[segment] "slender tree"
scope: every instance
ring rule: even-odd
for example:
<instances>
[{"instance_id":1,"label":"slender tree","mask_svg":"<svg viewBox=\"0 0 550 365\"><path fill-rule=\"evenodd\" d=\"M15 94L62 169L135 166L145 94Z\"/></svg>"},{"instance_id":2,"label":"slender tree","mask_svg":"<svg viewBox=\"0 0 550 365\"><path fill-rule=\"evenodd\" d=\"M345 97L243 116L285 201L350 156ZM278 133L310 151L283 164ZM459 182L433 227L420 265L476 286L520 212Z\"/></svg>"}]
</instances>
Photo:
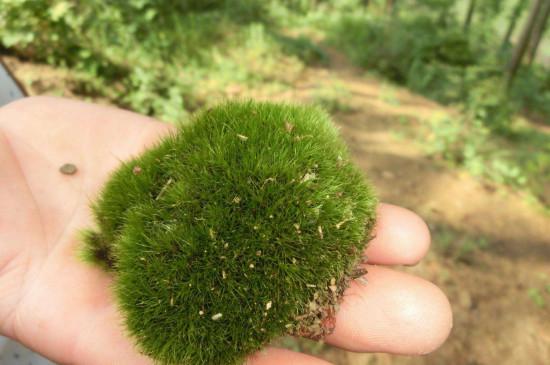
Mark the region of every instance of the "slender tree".
<instances>
[{"instance_id":1,"label":"slender tree","mask_svg":"<svg viewBox=\"0 0 550 365\"><path fill-rule=\"evenodd\" d=\"M395 0L386 0L385 5L385 12L389 14L390 13L392 13L395 3Z\"/></svg>"},{"instance_id":2,"label":"slender tree","mask_svg":"<svg viewBox=\"0 0 550 365\"><path fill-rule=\"evenodd\" d=\"M503 42L502 46L503 48L510 42L510 38L512 34L515 29L517 22L527 3L527 0L519 0L514 7L510 16L510 22L506 33Z\"/></svg>"},{"instance_id":3,"label":"slender tree","mask_svg":"<svg viewBox=\"0 0 550 365\"><path fill-rule=\"evenodd\" d=\"M312 11L316 10L317 6L317 0L311 0L310 3L310 9L308 9Z\"/></svg>"},{"instance_id":4,"label":"slender tree","mask_svg":"<svg viewBox=\"0 0 550 365\"><path fill-rule=\"evenodd\" d=\"M530 64L532 63L536 55L537 50L541 39L546 27L547 22L550 11L550 0L545 0L533 29L528 48L527 62Z\"/></svg>"},{"instance_id":5,"label":"slender tree","mask_svg":"<svg viewBox=\"0 0 550 365\"><path fill-rule=\"evenodd\" d=\"M463 25L463 30L467 30L471 22L474 12L475 8L476 0L470 0L469 3L468 9L465 21Z\"/></svg>"},{"instance_id":6,"label":"slender tree","mask_svg":"<svg viewBox=\"0 0 550 365\"><path fill-rule=\"evenodd\" d=\"M525 53L535 22L537 15L542 3L542 0L534 0L532 3L531 10L528 18L526 22L521 36L518 42L510 59L507 69L505 79L505 84L507 89L510 89L518 68Z\"/></svg>"}]
</instances>

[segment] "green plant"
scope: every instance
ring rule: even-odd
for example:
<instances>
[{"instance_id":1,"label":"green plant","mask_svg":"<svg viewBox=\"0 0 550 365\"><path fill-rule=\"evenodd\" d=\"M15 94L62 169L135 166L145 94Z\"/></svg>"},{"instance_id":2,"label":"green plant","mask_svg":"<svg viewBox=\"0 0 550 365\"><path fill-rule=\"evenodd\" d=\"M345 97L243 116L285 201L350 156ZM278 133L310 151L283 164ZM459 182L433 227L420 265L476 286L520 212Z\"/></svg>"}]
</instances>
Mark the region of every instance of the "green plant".
<instances>
[{"instance_id":1,"label":"green plant","mask_svg":"<svg viewBox=\"0 0 550 365\"><path fill-rule=\"evenodd\" d=\"M292 83L306 63L323 61L327 56L307 38L283 36L274 26L269 3L252 0L227 1L223 0L196 1L141 0L129 2L94 0L76 3L63 0L8 0L0 2L0 23L5 24L0 30L0 48L35 62L47 62L53 66L67 68L73 78L86 78L89 85L73 90L77 95L103 97L120 106L167 121L185 120L189 113L213 99L222 97L226 88L238 84L243 90L267 82L279 82L285 86ZM281 75L282 66L287 72Z\"/></svg>"},{"instance_id":2,"label":"green plant","mask_svg":"<svg viewBox=\"0 0 550 365\"><path fill-rule=\"evenodd\" d=\"M547 66L535 64L528 68L520 68L517 75L513 86L510 92L512 100L516 101L520 109L532 115L539 116L539 118L549 120L550 112L550 77Z\"/></svg>"},{"instance_id":3,"label":"green plant","mask_svg":"<svg viewBox=\"0 0 550 365\"><path fill-rule=\"evenodd\" d=\"M544 308L545 304L545 301L539 289L535 288L530 288L527 293L528 295L534 302L539 308Z\"/></svg>"},{"instance_id":4,"label":"green plant","mask_svg":"<svg viewBox=\"0 0 550 365\"><path fill-rule=\"evenodd\" d=\"M467 237L461 243L453 257L457 261L467 261L465 262L471 261L472 257L478 250L482 250L487 247L488 243L486 239L482 237L476 238L471 237Z\"/></svg>"},{"instance_id":5,"label":"green plant","mask_svg":"<svg viewBox=\"0 0 550 365\"><path fill-rule=\"evenodd\" d=\"M390 84L386 83L382 83L381 88L381 92L379 96L379 99L383 101L392 106L399 106L400 104L399 100L396 97L396 90L394 86Z\"/></svg>"},{"instance_id":6,"label":"green plant","mask_svg":"<svg viewBox=\"0 0 550 365\"><path fill-rule=\"evenodd\" d=\"M229 101L195 114L191 121L141 156L125 162L112 175L92 208L97 227L84 232L84 256L90 261L100 264L114 274L116 300L129 334L134 338L141 352L165 364L229 364L242 362L246 357L284 334L307 334L313 338L321 338L334 328L334 314L371 234L376 216L376 200L372 189L355 165L349 161L348 151L327 114L318 108L287 104Z\"/></svg>"},{"instance_id":7,"label":"green plant","mask_svg":"<svg viewBox=\"0 0 550 365\"><path fill-rule=\"evenodd\" d=\"M550 285L548 281L548 276L545 274L539 274L539 281L536 285L529 288L527 292L528 296L532 299L537 307L542 308L546 307L546 301L545 297L550 293Z\"/></svg>"},{"instance_id":8,"label":"green plant","mask_svg":"<svg viewBox=\"0 0 550 365\"><path fill-rule=\"evenodd\" d=\"M482 237L473 237L446 227L438 227L434 232L434 241L442 254L458 262L470 263L474 260L474 255L487 247L488 241Z\"/></svg>"},{"instance_id":9,"label":"green plant","mask_svg":"<svg viewBox=\"0 0 550 365\"><path fill-rule=\"evenodd\" d=\"M346 88L339 82L335 82L328 86L323 86L317 89L314 94L312 100L313 104L321 106L330 113L333 114L337 112L341 112L348 113L353 111L352 107L349 104L349 100L351 96L350 90Z\"/></svg>"},{"instance_id":10,"label":"green plant","mask_svg":"<svg viewBox=\"0 0 550 365\"><path fill-rule=\"evenodd\" d=\"M317 62L324 64L328 64L328 57L324 51L318 46L312 43L312 42L308 37L300 36L295 38L276 32L272 33L274 39L280 43L282 51L290 55L295 55L303 61L309 64Z\"/></svg>"},{"instance_id":11,"label":"green plant","mask_svg":"<svg viewBox=\"0 0 550 365\"><path fill-rule=\"evenodd\" d=\"M550 192L547 187L550 176L550 158L548 154L550 147L550 136L522 125L520 119L516 120L517 127L509 128L509 137L491 135L491 130L480 119L468 120L460 116L456 117L451 117L447 115L435 115L428 119L420 119L423 126L421 132L414 130L413 135L429 154L439 156L454 166L462 167L473 175L485 181L491 181L507 185L513 188L527 193L533 203L542 203L541 209L545 210L550 200Z\"/></svg>"},{"instance_id":12,"label":"green plant","mask_svg":"<svg viewBox=\"0 0 550 365\"><path fill-rule=\"evenodd\" d=\"M484 21L470 25L467 32L463 31L461 21L449 11L453 2L443 1L420 0L400 5L399 16L380 15L374 12L340 13L326 25L328 43L345 51L355 63L368 70L373 70L391 81L405 85L414 91L446 104L458 104L469 117L479 119L494 132L507 135L515 113L521 112L548 119L550 112L550 91L547 65L537 64L520 68L512 89L507 94L503 79L505 66L510 50L501 50L501 39L492 22L498 10L495 4L495 8L480 6L480 19L484 17Z\"/></svg>"}]
</instances>

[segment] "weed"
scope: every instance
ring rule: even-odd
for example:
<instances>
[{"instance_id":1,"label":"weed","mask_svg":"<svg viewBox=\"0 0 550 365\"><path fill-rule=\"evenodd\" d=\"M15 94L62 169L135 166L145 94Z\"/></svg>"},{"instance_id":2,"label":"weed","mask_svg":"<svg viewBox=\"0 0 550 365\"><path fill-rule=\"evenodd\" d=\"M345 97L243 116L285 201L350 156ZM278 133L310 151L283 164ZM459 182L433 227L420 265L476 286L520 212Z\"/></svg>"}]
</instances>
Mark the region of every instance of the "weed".
<instances>
[{"instance_id":1,"label":"weed","mask_svg":"<svg viewBox=\"0 0 550 365\"><path fill-rule=\"evenodd\" d=\"M434 230L433 236L433 240L441 253L445 256L450 258L458 262L471 263L474 261L476 253L485 249L488 245L488 241L482 237L473 237L463 233L461 233L451 229L445 227Z\"/></svg>"},{"instance_id":2,"label":"weed","mask_svg":"<svg viewBox=\"0 0 550 365\"><path fill-rule=\"evenodd\" d=\"M188 118L189 113L213 99L223 97L225 88L238 83L244 89L267 82L277 82L290 85L308 62L318 62L326 58L320 49L306 38L283 36L273 28L268 2L242 0L230 2L214 0L205 2L197 1L174 2L145 0L135 3L93 0L77 4L62 0L23 0L0 2L0 17L7 25L0 30L0 44L22 57L41 62L47 62L57 67L66 67L74 74L85 75L81 88L72 91L83 96L104 96L123 107L167 121L180 121ZM284 66L286 73L279 73Z\"/></svg>"},{"instance_id":3,"label":"weed","mask_svg":"<svg viewBox=\"0 0 550 365\"><path fill-rule=\"evenodd\" d=\"M527 293L529 297L533 300L536 306L540 308L544 308L545 306L545 301L539 289L535 288L530 288Z\"/></svg>"},{"instance_id":4,"label":"weed","mask_svg":"<svg viewBox=\"0 0 550 365\"><path fill-rule=\"evenodd\" d=\"M507 95L503 82L505 58L509 56L509 50L502 51L500 37L489 22L472 25L470 32L463 32L461 23L450 11L450 2L430 2L430 6L418 6L427 3L421 1L400 5L403 15L397 17L362 11L337 13L332 16L325 27L328 43L345 51L356 64L393 82L404 85L415 91L445 104L458 104L469 118L481 121L494 132L506 135L513 120L514 113L525 111L540 115L547 119L550 114L550 86L547 66L541 64L520 68L512 89Z\"/></svg>"},{"instance_id":5,"label":"weed","mask_svg":"<svg viewBox=\"0 0 550 365\"><path fill-rule=\"evenodd\" d=\"M399 106L400 104L399 100L396 97L396 91L394 86L387 83L382 83L380 97L379 95L379 99L383 101L392 106Z\"/></svg>"},{"instance_id":6,"label":"weed","mask_svg":"<svg viewBox=\"0 0 550 365\"><path fill-rule=\"evenodd\" d=\"M473 175L485 180L508 185L515 189L527 192L538 205L542 202L546 206L550 198L550 191L546 188L550 173L550 159L547 152L550 136L540 133L536 133L518 123L518 127L514 129L513 138L494 137L481 120L470 121L461 116L455 117L442 114L421 120L423 131L414 131L416 139L426 150L430 154L439 156L456 167L462 167Z\"/></svg>"},{"instance_id":7,"label":"weed","mask_svg":"<svg viewBox=\"0 0 550 365\"><path fill-rule=\"evenodd\" d=\"M336 82L328 86L323 86L317 89L313 96L312 104L321 106L332 114L339 112L348 113L353 111L353 109L349 104L349 100L351 96L351 92L340 83Z\"/></svg>"}]
</instances>

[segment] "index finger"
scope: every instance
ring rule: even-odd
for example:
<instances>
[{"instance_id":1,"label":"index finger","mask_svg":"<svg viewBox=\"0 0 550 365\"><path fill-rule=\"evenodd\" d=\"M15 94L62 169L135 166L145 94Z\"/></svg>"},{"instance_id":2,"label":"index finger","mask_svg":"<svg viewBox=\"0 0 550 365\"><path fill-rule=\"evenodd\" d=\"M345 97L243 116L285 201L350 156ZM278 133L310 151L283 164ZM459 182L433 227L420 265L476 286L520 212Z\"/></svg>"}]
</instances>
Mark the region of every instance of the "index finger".
<instances>
[{"instance_id":1,"label":"index finger","mask_svg":"<svg viewBox=\"0 0 550 365\"><path fill-rule=\"evenodd\" d=\"M366 251L369 263L373 264L390 265L413 265L418 263L426 254L430 246L430 234L427 225L418 215L407 209L397 206L389 204L381 204L379 207L379 215L378 222L375 228L375 233L376 237L371 241L369 246Z\"/></svg>"}]
</instances>

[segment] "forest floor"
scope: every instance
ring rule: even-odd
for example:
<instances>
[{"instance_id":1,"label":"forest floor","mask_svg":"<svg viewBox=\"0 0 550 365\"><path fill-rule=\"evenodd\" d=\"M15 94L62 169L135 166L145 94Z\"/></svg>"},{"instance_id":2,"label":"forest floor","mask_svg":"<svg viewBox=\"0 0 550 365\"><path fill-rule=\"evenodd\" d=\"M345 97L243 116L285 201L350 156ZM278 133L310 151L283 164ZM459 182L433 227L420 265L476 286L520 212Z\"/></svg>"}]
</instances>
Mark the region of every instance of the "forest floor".
<instances>
[{"instance_id":1,"label":"forest floor","mask_svg":"<svg viewBox=\"0 0 550 365\"><path fill-rule=\"evenodd\" d=\"M453 115L454 111L400 88L389 89L379 80L366 76L339 53L328 49L330 61L327 66L306 68L291 90L272 94L259 90L243 95L237 87L227 92L229 97L234 95L307 102L324 97L322 93L340 91L328 99L336 103L331 111L357 163L369 176L377 189L381 201L400 205L415 211L427 221L432 233L432 249L425 260L415 267L402 269L434 282L448 295L454 311L454 327L447 342L432 354L420 357L410 357L381 354L355 354L305 340L286 339L285 346L313 354L339 365L391 364L546 364L550 355L550 218L531 205L520 195L505 187L480 181L464 171L451 167L443 161L428 154L420 141L414 137L421 120L444 115ZM6 56L5 62L26 87L31 95L46 94L84 99L75 92L69 75L45 65L34 65ZM90 99L95 102L109 103L108 99Z\"/></svg>"}]
</instances>

